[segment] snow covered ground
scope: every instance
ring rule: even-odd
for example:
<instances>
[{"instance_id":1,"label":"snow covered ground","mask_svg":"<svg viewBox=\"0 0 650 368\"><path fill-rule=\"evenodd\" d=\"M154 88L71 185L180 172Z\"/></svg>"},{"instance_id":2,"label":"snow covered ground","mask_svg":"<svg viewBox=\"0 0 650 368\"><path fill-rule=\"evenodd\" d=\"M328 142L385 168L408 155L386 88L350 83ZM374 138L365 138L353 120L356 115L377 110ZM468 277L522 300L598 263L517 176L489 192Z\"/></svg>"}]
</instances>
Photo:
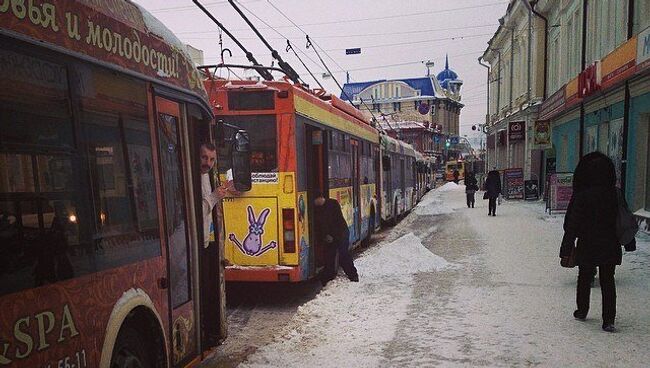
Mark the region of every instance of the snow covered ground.
<instances>
[{"instance_id":1,"label":"snow covered ground","mask_svg":"<svg viewBox=\"0 0 650 368\"><path fill-rule=\"evenodd\" d=\"M645 367L649 365L647 351L650 341L650 310L646 307L650 297L650 239L640 237L637 252L625 254L616 275L618 298L617 333L611 334L600 330L600 289L592 288L592 307L586 323L573 320L576 269L564 269L559 266L558 250L562 234L562 215L546 215L541 202L506 202L497 208L497 217L487 217L487 203L478 192L475 209L466 209L464 187L449 183L427 195L413 213L393 229L384 242L366 251L355 262L360 274L360 283L352 283L341 277L327 285L316 298L304 304L273 342L259 349L239 366L246 367L409 367L538 366L561 367Z\"/></svg>"}]
</instances>

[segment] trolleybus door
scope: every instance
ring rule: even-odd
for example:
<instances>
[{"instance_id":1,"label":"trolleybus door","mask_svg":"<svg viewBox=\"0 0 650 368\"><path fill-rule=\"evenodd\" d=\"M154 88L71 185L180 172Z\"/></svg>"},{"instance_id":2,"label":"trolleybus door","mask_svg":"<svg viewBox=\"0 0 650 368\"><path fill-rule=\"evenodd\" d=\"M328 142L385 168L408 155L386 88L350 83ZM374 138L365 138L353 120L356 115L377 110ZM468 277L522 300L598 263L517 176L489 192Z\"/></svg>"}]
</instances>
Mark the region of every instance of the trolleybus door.
<instances>
[{"instance_id":1,"label":"trolleybus door","mask_svg":"<svg viewBox=\"0 0 650 368\"><path fill-rule=\"evenodd\" d=\"M352 193L353 217L354 241L359 240L361 235L361 219L360 196L360 184L359 141L352 139L350 139L352 154Z\"/></svg>"},{"instance_id":2,"label":"trolleybus door","mask_svg":"<svg viewBox=\"0 0 650 368\"><path fill-rule=\"evenodd\" d=\"M198 322L195 318L190 277L192 273L186 202L186 195L184 179L188 175L184 171L183 162L184 142L181 132L184 122L182 115L183 111L180 104L160 97L156 97L156 113L155 117L163 192L164 219L168 269L168 286L171 315L169 336L172 344L171 359L173 366L180 366L196 355L196 327Z\"/></svg>"},{"instance_id":3,"label":"trolleybus door","mask_svg":"<svg viewBox=\"0 0 650 368\"><path fill-rule=\"evenodd\" d=\"M314 251L310 253L309 265L314 275L318 273L320 268L323 266L324 252L323 248L317 245L314 216L314 207L313 203L316 193L320 192L327 196L328 187L327 183L327 166L326 162L327 156L328 139L327 131L305 124L305 133L304 166L299 169L306 173L307 183L307 196L306 205L308 221L309 234L308 243L313 246Z\"/></svg>"}]
</instances>

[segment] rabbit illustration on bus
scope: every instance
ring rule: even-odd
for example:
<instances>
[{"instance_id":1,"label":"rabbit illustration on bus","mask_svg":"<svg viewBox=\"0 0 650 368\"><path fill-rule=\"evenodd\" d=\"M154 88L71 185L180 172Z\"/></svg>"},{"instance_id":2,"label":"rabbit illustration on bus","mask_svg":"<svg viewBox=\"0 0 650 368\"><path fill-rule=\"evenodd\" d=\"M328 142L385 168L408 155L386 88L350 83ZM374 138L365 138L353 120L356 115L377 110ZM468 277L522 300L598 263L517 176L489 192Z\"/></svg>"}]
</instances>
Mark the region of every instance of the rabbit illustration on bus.
<instances>
[{"instance_id":1,"label":"rabbit illustration on bus","mask_svg":"<svg viewBox=\"0 0 650 368\"><path fill-rule=\"evenodd\" d=\"M264 232L264 228L267 218L270 213L270 209L266 208L261 211L260 215L256 218L253 207L249 205L247 207L249 228L246 237L240 242L234 233L229 233L229 240L233 242L240 250L243 253L249 256L258 257L262 255L268 251L277 247L277 241L272 241L263 247L263 240L262 236Z\"/></svg>"}]
</instances>

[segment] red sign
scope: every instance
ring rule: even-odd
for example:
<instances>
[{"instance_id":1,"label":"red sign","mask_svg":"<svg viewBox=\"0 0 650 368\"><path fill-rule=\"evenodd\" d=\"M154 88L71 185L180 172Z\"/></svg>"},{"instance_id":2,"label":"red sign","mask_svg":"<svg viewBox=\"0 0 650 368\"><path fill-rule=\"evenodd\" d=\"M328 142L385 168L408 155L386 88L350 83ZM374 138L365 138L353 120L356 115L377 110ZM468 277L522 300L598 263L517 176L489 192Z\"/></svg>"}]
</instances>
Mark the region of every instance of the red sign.
<instances>
[{"instance_id":1,"label":"red sign","mask_svg":"<svg viewBox=\"0 0 650 368\"><path fill-rule=\"evenodd\" d=\"M52 0L48 2L0 1L0 32L4 33L8 31L24 35L39 43L63 48L74 53L130 70L151 78L192 91L207 99L199 73L184 50L185 46L178 41L158 20L147 14L143 14L138 7L130 2L114 0Z\"/></svg>"},{"instance_id":2,"label":"red sign","mask_svg":"<svg viewBox=\"0 0 650 368\"><path fill-rule=\"evenodd\" d=\"M585 69L579 76L578 83L579 83L578 90L578 97L581 98L588 96L592 94L596 91L600 89L600 63L596 62Z\"/></svg>"}]
</instances>

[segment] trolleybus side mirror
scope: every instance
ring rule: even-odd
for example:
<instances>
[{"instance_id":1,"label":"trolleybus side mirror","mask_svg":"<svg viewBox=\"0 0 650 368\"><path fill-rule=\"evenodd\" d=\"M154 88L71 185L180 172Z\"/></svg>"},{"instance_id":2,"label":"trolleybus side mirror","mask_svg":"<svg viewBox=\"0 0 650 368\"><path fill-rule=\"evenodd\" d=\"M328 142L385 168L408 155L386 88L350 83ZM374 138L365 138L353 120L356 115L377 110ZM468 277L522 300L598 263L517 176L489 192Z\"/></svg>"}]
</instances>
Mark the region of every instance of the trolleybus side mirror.
<instances>
[{"instance_id":1,"label":"trolleybus side mirror","mask_svg":"<svg viewBox=\"0 0 650 368\"><path fill-rule=\"evenodd\" d=\"M245 130L239 130L234 135L232 141L233 148L232 151L232 170L234 186L237 191L243 192L251 190L252 183L250 163L251 159L250 144L249 136Z\"/></svg>"},{"instance_id":2,"label":"trolleybus side mirror","mask_svg":"<svg viewBox=\"0 0 650 368\"><path fill-rule=\"evenodd\" d=\"M225 128L224 121L222 120L218 120L214 126L213 134L214 138L214 140L219 147L224 147L226 142L225 135Z\"/></svg>"}]
</instances>

